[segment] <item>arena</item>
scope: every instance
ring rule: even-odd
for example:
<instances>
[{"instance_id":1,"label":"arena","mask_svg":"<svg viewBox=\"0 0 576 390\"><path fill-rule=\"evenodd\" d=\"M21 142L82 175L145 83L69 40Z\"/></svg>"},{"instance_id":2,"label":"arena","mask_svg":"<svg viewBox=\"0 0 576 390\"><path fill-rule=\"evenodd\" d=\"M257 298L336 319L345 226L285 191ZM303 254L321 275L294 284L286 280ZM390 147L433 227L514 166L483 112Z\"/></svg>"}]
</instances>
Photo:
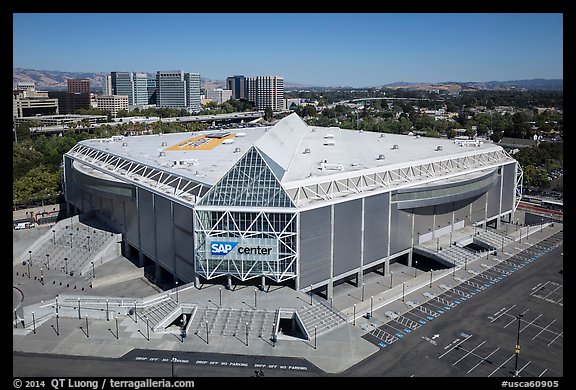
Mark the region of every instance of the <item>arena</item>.
<instances>
[{"instance_id":1,"label":"arena","mask_svg":"<svg viewBox=\"0 0 576 390\"><path fill-rule=\"evenodd\" d=\"M334 286L347 281L359 286L367 273L377 271L387 275L391 263L398 262L412 266L413 256L427 242L450 236L459 230L472 226L498 226L503 221L512 222L522 189L522 171L518 163L498 145L475 140L463 141L309 126L294 113L272 126L229 130L122 137L81 141L64 156L64 187L69 213L90 213L114 232L121 235L122 254L144 269L149 278L162 286L210 281L230 287L235 284L284 285L299 291L313 291L331 298ZM441 247L437 259L442 262Z\"/></svg>"}]
</instances>

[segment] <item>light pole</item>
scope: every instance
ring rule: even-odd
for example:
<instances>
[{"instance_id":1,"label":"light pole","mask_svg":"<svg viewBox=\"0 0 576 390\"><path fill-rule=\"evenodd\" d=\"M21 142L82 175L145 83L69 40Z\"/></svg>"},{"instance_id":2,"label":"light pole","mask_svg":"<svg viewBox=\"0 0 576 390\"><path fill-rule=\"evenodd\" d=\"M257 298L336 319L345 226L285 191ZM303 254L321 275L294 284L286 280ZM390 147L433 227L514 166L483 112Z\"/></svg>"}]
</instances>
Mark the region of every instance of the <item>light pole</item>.
<instances>
[{"instance_id":1,"label":"light pole","mask_svg":"<svg viewBox=\"0 0 576 390\"><path fill-rule=\"evenodd\" d=\"M55 230L52 230L53 236L53 245L55 245Z\"/></svg>"},{"instance_id":2,"label":"light pole","mask_svg":"<svg viewBox=\"0 0 576 390\"><path fill-rule=\"evenodd\" d=\"M541 218L541 233L543 230L543 218Z\"/></svg>"},{"instance_id":3,"label":"light pole","mask_svg":"<svg viewBox=\"0 0 576 390\"><path fill-rule=\"evenodd\" d=\"M364 299L365 285L364 281L362 284L362 289L361 300L363 303Z\"/></svg>"},{"instance_id":4,"label":"light pole","mask_svg":"<svg viewBox=\"0 0 576 390\"><path fill-rule=\"evenodd\" d=\"M95 272L94 263L95 262L91 261L92 271L92 278L95 278Z\"/></svg>"},{"instance_id":5,"label":"light pole","mask_svg":"<svg viewBox=\"0 0 576 390\"><path fill-rule=\"evenodd\" d=\"M221 308L222 305L222 290L220 286L219 288L219 304Z\"/></svg>"},{"instance_id":6,"label":"light pole","mask_svg":"<svg viewBox=\"0 0 576 390\"><path fill-rule=\"evenodd\" d=\"M520 313L517 317L518 321L518 325L517 340L515 348L515 377L518 377L519 372L518 371L518 357L520 350L520 341L519 343L520 337L520 332L521 318L524 316Z\"/></svg>"},{"instance_id":7,"label":"light pole","mask_svg":"<svg viewBox=\"0 0 576 390\"><path fill-rule=\"evenodd\" d=\"M32 251L31 250L27 251L29 252L29 261L31 265L32 263L32 254L31 256Z\"/></svg>"},{"instance_id":8,"label":"light pole","mask_svg":"<svg viewBox=\"0 0 576 390\"><path fill-rule=\"evenodd\" d=\"M78 319L81 319L80 302L80 298L77 298L78 310Z\"/></svg>"},{"instance_id":9,"label":"light pole","mask_svg":"<svg viewBox=\"0 0 576 390\"><path fill-rule=\"evenodd\" d=\"M65 273L68 274L68 270L67 266L68 262L68 258L66 257L64 258L65 264Z\"/></svg>"},{"instance_id":10,"label":"light pole","mask_svg":"<svg viewBox=\"0 0 576 390\"><path fill-rule=\"evenodd\" d=\"M503 253L504 249L504 244L505 240L503 239L506 237L502 236L502 248L501 249Z\"/></svg>"},{"instance_id":11,"label":"light pole","mask_svg":"<svg viewBox=\"0 0 576 390\"><path fill-rule=\"evenodd\" d=\"M18 325L17 318L17 311L18 310L14 309L14 323L15 323L14 327L17 328L17 323Z\"/></svg>"},{"instance_id":12,"label":"light pole","mask_svg":"<svg viewBox=\"0 0 576 390\"><path fill-rule=\"evenodd\" d=\"M59 316L57 313L56 318L56 332L59 337Z\"/></svg>"},{"instance_id":13,"label":"light pole","mask_svg":"<svg viewBox=\"0 0 576 390\"><path fill-rule=\"evenodd\" d=\"M255 310L257 307L257 290L255 287L254 292L254 296Z\"/></svg>"},{"instance_id":14,"label":"light pole","mask_svg":"<svg viewBox=\"0 0 576 390\"><path fill-rule=\"evenodd\" d=\"M119 317L115 316L116 333L116 338L119 339L119 333L118 322L118 318Z\"/></svg>"},{"instance_id":15,"label":"light pole","mask_svg":"<svg viewBox=\"0 0 576 390\"><path fill-rule=\"evenodd\" d=\"M110 300L106 299L106 320L109 321L109 301Z\"/></svg>"},{"instance_id":16,"label":"light pole","mask_svg":"<svg viewBox=\"0 0 576 390\"><path fill-rule=\"evenodd\" d=\"M405 282L403 282L402 285L402 300L404 303L405 299Z\"/></svg>"},{"instance_id":17,"label":"light pole","mask_svg":"<svg viewBox=\"0 0 576 390\"><path fill-rule=\"evenodd\" d=\"M90 236L87 236L88 244L87 243L88 247L88 251L90 251Z\"/></svg>"},{"instance_id":18,"label":"light pole","mask_svg":"<svg viewBox=\"0 0 576 390\"><path fill-rule=\"evenodd\" d=\"M312 285L311 283L309 291L310 293L310 303L311 307L313 305L312 296Z\"/></svg>"},{"instance_id":19,"label":"light pole","mask_svg":"<svg viewBox=\"0 0 576 390\"><path fill-rule=\"evenodd\" d=\"M209 336L208 321L205 321L206 328L206 332L207 344L209 344Z\"/></svg>"},{"instance_id":20,"label":"light pole","mask_svg":"<svg viewBox=\"0 0 576 390\"><path fill-rule=\"evenodd\" d=\"M33 324L33 333L36 334L35 319L35 314L36 313L32 312Z\"/></svg>"},{"instance_id":21,"label":"light pole","mask_svg":"<svg viewBox=\"0 0 576 390\"><path fill-rule=\"evenodd\" d=\"M437 237L437 252L439 252L439 237Z\"/></svg>"},{"instance_id":22,"label":"light pole","mask_svg":"<svg viewBox=\"0 0 576 390\"><path fill-rule=\"evenodd\" d=\"M174 357L172 354L171 359L171 377L174 377Z\"/></svg>"},{"instance_id":23,"label":"light pole","mask_svg":"<svg viewBox=\"0 0 576 390\"><path fill-rule=\"evenodd\" d=\"M246 346L248 346L248 335L249 333L248 328L248 324L246 321L245 326L246 342Z\"/></svg>"},{"instance_id":24,"label":"light pole","mask_svg":"<svg viewBox=\"0 0 576 390\"><path fill-rule=\"evenodd\" d=\"M456 266L455 263L455 259L451 259L453 260L453 278L455 275Z\"/></svg>"},{"instance_id":25,"label":"light pole","mask_svg":"<svg viewBox=\"0 0 576 390\"><path fill-rule=\"evenodd\" d=\"M355 326L356 312L356 304L354 304L353 307L353 326Z\"/></svg>"},{"instance_id":26,"label":"light pole","mask_svg":"<svg viewBox=\"0 0 576 390\"><path fill-rule=\"evenodd\" d=\"M431 269L430 272L430 288L432 288L433 273L433 269Z\"/></svg>"},{"instance_id":27,"label":"light pole","mask_svg":"<svg viewBox=\"0 0 576 390\"><path fill-rule=\"evenodd\" d=\"M28 273L28 277L31 278L30 271L30 261L28 261L27 264Z\"/></svg>"},{"instance_id":28,"label":"light pole","mask_svg":"<svg viewBox=\"0 0 576 390\"><path fill-rule=\"evenodd\" d=\"M150 340L149 335L149 329L150 331L149 324L149 319L146 315L146 321L147 337L147 341L149 341Z\"/></svg>"},{"instance_id":29,"label":"light pole","mask_svg":"<svg viewBox=\"0 0 576 390\"><path fill-rule=\"evenodd\" d=\"M415 271L414 277L417 277L417 260L414 260L414 265L415 263L414 267L414 271Z\"/></svg>"},{"instance_id":30,"label":"light pole","mask_svg":"<svg viewBox=\"0 0 576 390\"><path fill-rule=\"evenodd\" d=\"M317 347L317 326L314 326L314 340L315 338L314 345L314 349L318 348Z\"/></svg>"},{"instance_id":31,"label":"light pole","mask_svg":"<svg viewBox=\"0 0 576 390\"><path fill-rule=\"evenodd\" d=\"M137 309L136 302L134 302L134 320L136 324L137 322Z\"/></svg>"},{"instance_id":32,"label":"light pole","mask_svg":"<svg viewBox=\"0 0 576 390\"><path fill-rule=\"evenodd\" d=\"M70 248L72 248L72 239L73 233L71 232L69 233L70 237Z\"/></svg>"},{"instance_id":33,"label":"light pole","mask_svg":"<svg viewBox=\"0 0 576 390\"><path fill-rule=\"evenodd\" d=\"M57 316L59 312L58 303L58 294L55 298L56 310L56 311Z\"/></svg>"},{"instance_id":34,"label":"light pole","mask_svg":"<svg viewBox=\"0 0 576 390\"><path fill-rule=\"evenodd\" d=\"M467 269L467 257L465 254L465 272Z\"/></svg>"},{"instance_id":35,"label":"light pole","mask_svg":"<svg viewBox=\"0 0 576 390\"><path fill-rule=\"evenodd\" d=\"M373 296L371 296L370 299L370 311L369 318L372 318L373 308Z\"/></svg>"},{"instance_id":36,"label":"light pole","mask_svg":"<svg viewBox=\"0 0 576 390\"><path fill-rule=\"evenodd\" d=\"M393 282L393 271L390 271L390 289L392 288Z\"/></svg>"},{"instance_id":37,"label":"light pole","mask_svg":"<svg viewBox=\"0 0 576 390\"><path fill-rule=\"evenodd\" d=\"M178 282L176 279L175 283L176 289L175 287L176 293L176 299L177 303L179 302L178 289Z\"/></svg>"},{"instance_id":38,"label":"light pole","mask_svg":"<svg viewBox=\"0 0 576 390\"><path fill-rule=\"evenodd\" d=\"M48 252L46 255L47 263L46 263L48 271L50 268L49 259L49 255Z\"/></svg>"},{"instance_id":39,"label":"light pole","mask_svg":"<svg viewBox=\"0 0 576 390\"><path fill-rule=\"evenodd\" d=\"M43 276L43 270L44 269L40 268L40 280L42 285L44 285Z\"/></svg>"},{"instance_id":40,"label":"light pole","mask_svg":"<svg viewBox=\"0 0 576 390\"><path fill-rule=\"evenodd\" d=\"M88 319L88 315L85 316L86 324L86 330L87 338L89 338L89 328Z\"/></svg>"}]
</instances>

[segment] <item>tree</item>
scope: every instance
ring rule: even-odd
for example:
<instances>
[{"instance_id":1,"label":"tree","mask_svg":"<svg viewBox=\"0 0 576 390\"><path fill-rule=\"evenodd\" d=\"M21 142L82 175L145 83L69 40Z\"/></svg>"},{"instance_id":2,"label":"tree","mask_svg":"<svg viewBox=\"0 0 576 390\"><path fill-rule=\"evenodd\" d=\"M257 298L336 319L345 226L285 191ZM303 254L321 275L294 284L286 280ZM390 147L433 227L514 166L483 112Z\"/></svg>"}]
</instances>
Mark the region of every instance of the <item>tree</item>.
<instances>
[{"instance_id":1,"label":"tree","mask_svg":"<svg viewBox=\"0 0 576 390\"><path fill-rule=\"evenodd\" d=\"M269 106L265 108L265 113L264 118L266 121L270 121L273 117L273 111L271 107Z\"/></svg>"}]
</instances>

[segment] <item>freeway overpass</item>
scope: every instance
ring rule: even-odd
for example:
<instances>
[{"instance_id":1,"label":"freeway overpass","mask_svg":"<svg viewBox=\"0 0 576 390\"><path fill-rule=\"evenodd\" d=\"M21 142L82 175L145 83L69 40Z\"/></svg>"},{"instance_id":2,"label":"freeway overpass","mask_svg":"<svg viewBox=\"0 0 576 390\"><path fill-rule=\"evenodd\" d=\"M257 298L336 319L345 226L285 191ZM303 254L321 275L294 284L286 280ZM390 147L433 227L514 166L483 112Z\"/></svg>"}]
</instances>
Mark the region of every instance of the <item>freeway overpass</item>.
<instances>
[{"instance_id":1,"label":"freeway overpass","mask_svg":"<svg viewBox=\"0 0 576 390\"><path fill-rule=\"evenodd\" d=\"M264 116L264 112L258 111L252 112L237 112L226 114L200 115L176 117L162 118L154 120L149 119L144 122L149 123L159 121L165 123L183 123L192 122L211 123L213 126L220 122L232 122L251 121L259 119ZM62 133L68 130L68 127L63 125L53 125L55 126L36 127L30 129L31 134L35 135L39 134ZM76 131L90 131L97 127L104 125L115 126L122 124L131 123L129 122L109 122L93 124L87 127L78 127L73 130Z\"/></svg>"},{"instance_id":2,"label":"freeway overpass","mask_svg":"<svg viewBox=\"0 0 576 390\"><path fill-rule=\"evenodd\" d=\"M349 99L338 102L333 103L328 105L328 108L332 108L337 105L341 105L347 103L363 102L375 100L379 100L402 101L433 101L442 102L445 100L439 99L435 99L417 98L395 97L371 97L365 98Z\"/></svg>"}]
</instances>

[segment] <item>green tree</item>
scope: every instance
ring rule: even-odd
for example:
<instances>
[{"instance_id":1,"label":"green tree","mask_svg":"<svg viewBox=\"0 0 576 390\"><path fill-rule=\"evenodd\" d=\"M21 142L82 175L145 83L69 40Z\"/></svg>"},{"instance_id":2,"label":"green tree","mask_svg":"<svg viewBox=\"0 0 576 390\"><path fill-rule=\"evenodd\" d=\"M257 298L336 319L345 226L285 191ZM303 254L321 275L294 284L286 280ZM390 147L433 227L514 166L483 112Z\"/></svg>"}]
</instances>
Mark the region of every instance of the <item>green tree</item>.
<instances>
[{"instance_id":1,"label":"green tree","mask_svg":"<svg viewBox=\"0 0 576 390\"><path fill-rule=\"evenodd\" d=\"M269 106L265 108L264 120L268 121L272 120L273 116L273 111L271 107Z\"/></svg>"}]
</instances>

